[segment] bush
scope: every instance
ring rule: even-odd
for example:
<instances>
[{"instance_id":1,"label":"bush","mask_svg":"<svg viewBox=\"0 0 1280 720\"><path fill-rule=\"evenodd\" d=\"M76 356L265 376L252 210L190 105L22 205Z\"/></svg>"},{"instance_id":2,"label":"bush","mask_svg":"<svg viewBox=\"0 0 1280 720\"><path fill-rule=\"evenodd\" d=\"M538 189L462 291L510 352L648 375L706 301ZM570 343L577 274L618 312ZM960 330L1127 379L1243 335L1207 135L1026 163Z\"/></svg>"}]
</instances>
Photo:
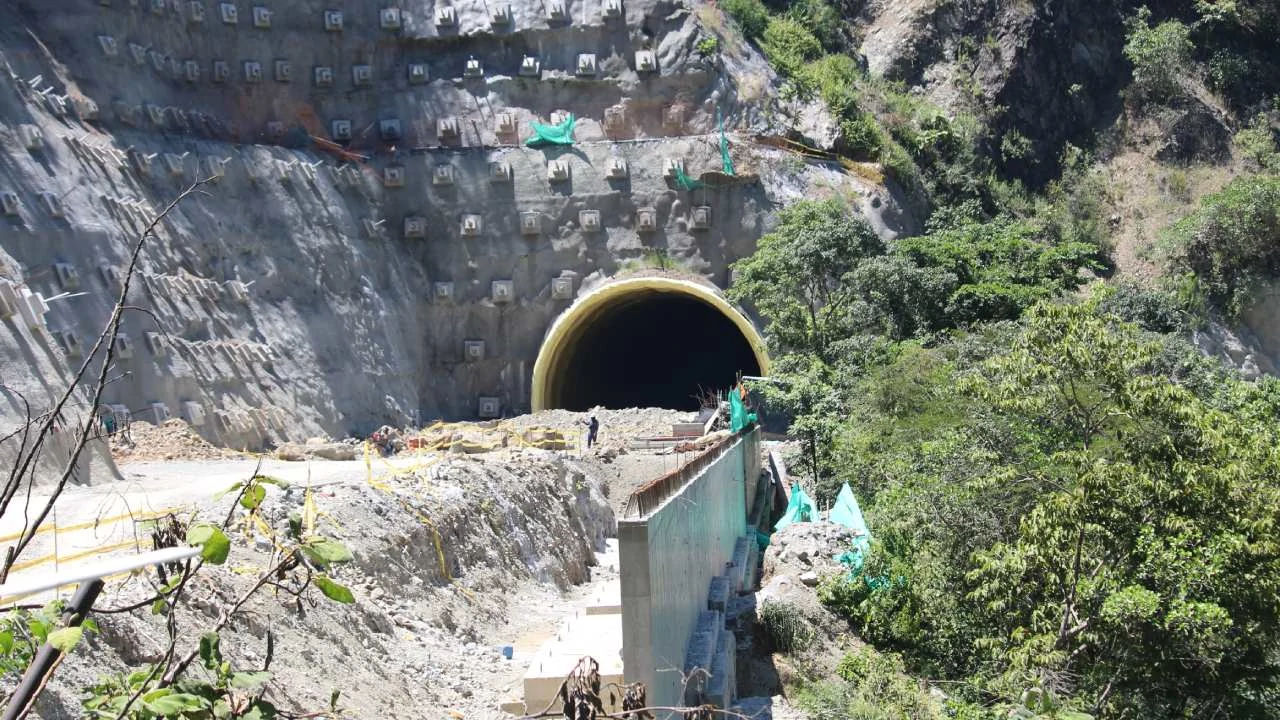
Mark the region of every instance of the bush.
<instances>
[{"instance_id":1,"label":"bush","mask_svg":"<svg viewBox=\"0 0 1280 720\"><path fill-rule=\"evenodd\" d=\"M1151 13L1144 6L1128 23L1128 34L1124 50L1125 57L1133 64L1133 89L1139 99L1165 103L1180 94L1180 79L1189 73L1194 46L1190 37L1190 29L1184 24L1175 20L1166 21L1154 27L1150 25Z\"/></svg>"},{"instance_id":2,"label":"bush","mask_svg":"<svg viewBox=\"0 0 1280 720\"><path fill-rule=\"evenodd\" d=\"M763 32L762 47L769 59L779 72L787 76L797 76L802 72L807 64L817 60L823 56L822 44L809 30L799 23L789 18L771 18Z\"/></svg>"},{"instance_id":3,"label":"bush","mask_svg":"<svg viewBox=\"0 0 1280 720\"><path fill-rule=\"evenodd\" d=\"M814 631L795 606L788 603L765 601L759 612L760 625L766 636L777 651L790 654L802 651L810 645L814 638Z\"/></svg>"},{"instance_id":4,"label":"bush","mask_svg":"<svg viewBox=\"0 0 1280 720\"><path fill-rule=\"evenodd\" d=\"M705 37L699 40L695 47L696 50L701 57L709 57L719 53L720 45L718 38L712 37Z\"/></svg>"},{"instance_id":5,"label":"bush","mask_svg":"<svg viewBox=\"0 0 1280 720\"><path fill-rule=\"evenodd\" d=\"M1270 169L1274 171L1280 171L1280 149L1278 149L1276 133L1272 129L1266 114L1260 112L1250 123L1247 127L1239 131L1234 138L1234 144L1245 158L1256 164L1259 168Z\"/></svg>"},{"instance_id":6,"label":"bush","mask_svg":"<svg viewBox=\"0 0 1280 720\"><path fill-rule=\"evenodd\" d=\"M1207 297L1230 317L1236 317L1246 308L1257 285L1280 274L1280 176L1253 176L1238 178L1218 194L1205 198L1199 210L1175 224L1167 233L1166 240L1173 245L1172 253L1174 261L1194 273Z\"/></svg>"},{"instance_id":7,"label":"bush","mask_svg":"<svg viewBox=\"0 0 1280 720\"><path fill-rule=\"evenodd\" d=\"M719 5L729 16L739 28L746 38L752 40L759 39L763 34L769 22L769 14L761 0L722 0Z\"/></svg>"}]
</instances>

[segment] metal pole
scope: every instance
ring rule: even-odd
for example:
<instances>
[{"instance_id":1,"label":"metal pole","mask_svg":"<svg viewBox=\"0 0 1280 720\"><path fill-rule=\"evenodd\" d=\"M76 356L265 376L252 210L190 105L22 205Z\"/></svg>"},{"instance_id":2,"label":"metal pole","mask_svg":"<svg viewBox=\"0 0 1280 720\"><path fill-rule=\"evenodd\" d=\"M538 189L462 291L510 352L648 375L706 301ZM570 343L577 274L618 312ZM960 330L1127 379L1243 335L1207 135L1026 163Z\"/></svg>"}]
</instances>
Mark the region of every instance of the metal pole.
<instances>
[{"instance_id":1,"label":"metal pole","mask_svg":"<svg viewBox=\"0 0 1280 720\"><path fill-rule=\"evenodd\" d=\"M3 715L3 720L16 720L27 714L47 680L62 653L46 642L39 650L23 677ZM102 579L95 578L80 585L67 607L62 619L66 627L80 626L105 585Z\"/></svg>"}]
</instances>

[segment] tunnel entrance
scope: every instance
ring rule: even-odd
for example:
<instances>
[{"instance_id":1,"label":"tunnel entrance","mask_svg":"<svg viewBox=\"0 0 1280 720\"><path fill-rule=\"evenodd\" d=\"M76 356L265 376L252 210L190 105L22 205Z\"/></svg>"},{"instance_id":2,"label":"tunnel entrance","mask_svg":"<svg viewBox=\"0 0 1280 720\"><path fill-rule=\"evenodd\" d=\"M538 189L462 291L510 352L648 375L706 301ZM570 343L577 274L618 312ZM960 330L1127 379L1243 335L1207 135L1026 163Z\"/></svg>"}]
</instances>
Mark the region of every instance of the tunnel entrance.
<instances>
[{"instance_id":1,"label":"tunnel entrance","mask_svg":"<svg viewBox=\"0 0 1280 720\"><path fill-rule=\"evenodd\" d=\"M697 410L699 390L724 390L732 385L738 373L759 376L767 363L761 339L750 322L711 289L688 281L659 278L641 278L615 283L582 298L555 323L543 345L534 370L534 409L558 408L581 411L597 406L616 408L655 406L674 409Z\"/></svg>"}]
</instances>

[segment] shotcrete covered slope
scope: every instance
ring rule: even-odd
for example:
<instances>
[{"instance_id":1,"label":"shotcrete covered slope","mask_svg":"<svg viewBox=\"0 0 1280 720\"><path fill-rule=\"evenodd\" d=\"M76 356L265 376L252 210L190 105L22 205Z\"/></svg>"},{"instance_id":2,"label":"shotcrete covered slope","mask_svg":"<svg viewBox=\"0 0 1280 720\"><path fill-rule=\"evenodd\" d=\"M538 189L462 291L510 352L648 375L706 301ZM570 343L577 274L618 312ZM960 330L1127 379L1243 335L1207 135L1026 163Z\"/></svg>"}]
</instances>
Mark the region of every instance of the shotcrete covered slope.
<instances>
[{"instance_id":1,"label":"shotcrete covered slope","mask_svg":"<svg viewBox=\"0 0 1280 720\"><path fill-rule=\"evenodd\" d=\"M455 26L437 26L433 4L399 5L400 28L384 28L379 6L345 8L339 31L320 3L235 4L236 23L225 22L223 2L25 3L3 0L0 30L0 190L17 197L17 212L0 217L0 243L12 259L2 276L49 298L67 290L86 294L52 302L41 331L11 317L0 329L0 342L13 357L44 357L5 365L6 381L34 388L72 364L104 324L131 241L148 219L197 178L221 176L172 211L144 249L129 303L150 310L126 314L130 358L121 356L105 401L145 415L156 402L177 417L201 409L206 421L197 431L224 445L254 447L272 439L353 432L434 417L474 417L481 397L497 398L502 414L530 406L531 374L543 334L586 281L611 276L653 251L723 287L729 263L751 252L776 203L814 192L853 192L886 234L909 225L887 191L837 171L782 162L778 153L735 140L733 151L746 182L689 192L676 189L663 164L678 159L692 175L721 167L714 119L718 110L730 131L765 130L774 77L754 50L722 37L725 53L703 58L694 48L709 32L698 18L713 8L630 1L616 18L600 3L569 3L561 20L540 4L513 3L510 22L496 25L487 5L454 4ZM525 149L530 119L548 120L557 110L578 115L577 147L548 150ZM347 149L367 159L345 162L313 143L340 136L344 120L353 130ZM693 228L693 207L710 207L709 228ZM596 57L596 74L577 74L580 54ZM526 54L538 60L537 76L519 73ZM654 210L654 229L641 228L641 208ZM466 63L474 56L484 75L467 79ZM644 50L652 50L656 71L641 70ZM564 180L548 179L554 162L564 162ZM609 178L613 160L625 160L625 175ZM509 164L511 174L495 178L493 163ZM3 409L5 421L18 419L12 401Z\"/></svg>"}]
</instances>

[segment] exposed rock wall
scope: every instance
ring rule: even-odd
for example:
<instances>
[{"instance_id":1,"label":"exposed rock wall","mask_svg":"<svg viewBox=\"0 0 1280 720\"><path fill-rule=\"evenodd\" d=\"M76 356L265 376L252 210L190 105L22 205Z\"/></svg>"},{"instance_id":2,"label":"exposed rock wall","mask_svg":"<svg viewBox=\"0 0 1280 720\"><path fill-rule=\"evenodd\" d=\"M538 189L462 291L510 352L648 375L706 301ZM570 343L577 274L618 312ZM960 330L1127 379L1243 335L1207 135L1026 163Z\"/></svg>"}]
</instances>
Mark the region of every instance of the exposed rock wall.
<instances>
[{"instance_id":1,"label":"exposed rock wall","mask_svg":"<svg viewBox=\"0 0 1280 720\"><path fill-rule=\"evenodd\" d=\"M42 3L0 0L0 74L0 192L12 193L19 207L0 217L0 244L15 260L3 276L49 298L64 292L84 293L53 302L35 334L9 326L4 351L24 361L6 366L5 374L54 379L100 331L119 287L117 275L144 223L198 178L218 177L173 210L146 243L133 289L124 329L128 338L106 400L142 416L204 412L201 435L240 448L327 432L336 435L434 417L474 417L479 396L498 397L504 414L528 407L530 375L542 335L588 275L610 276L654 250L719 285L728 283L728 264L750 253L778 202L815 191L851 194L873 214L883 234L911 228L888 192L853 176L805 165L746 142L752 132L768 132L776 79L757 53L727 34L720 54L704 58L696 49L715 8L640 0L615 7L606 1L551 3L365 4L340 11L323 3L116 0ZM691 176L720 168L716 114L735 135L734 156L745 181L686 193L665 172L668 159L681 161ZM540 150L523 147L531 120L548 121L570 111L578 117L575 147ZM709 227L693 227L693 207L710 206ZM640 228L640 208L653 209L654 229ZM527 55L537 63L532 76L521 73ZM625 161L625 172L609 177L614 160Z\"/></svg>"}]
</instances>

